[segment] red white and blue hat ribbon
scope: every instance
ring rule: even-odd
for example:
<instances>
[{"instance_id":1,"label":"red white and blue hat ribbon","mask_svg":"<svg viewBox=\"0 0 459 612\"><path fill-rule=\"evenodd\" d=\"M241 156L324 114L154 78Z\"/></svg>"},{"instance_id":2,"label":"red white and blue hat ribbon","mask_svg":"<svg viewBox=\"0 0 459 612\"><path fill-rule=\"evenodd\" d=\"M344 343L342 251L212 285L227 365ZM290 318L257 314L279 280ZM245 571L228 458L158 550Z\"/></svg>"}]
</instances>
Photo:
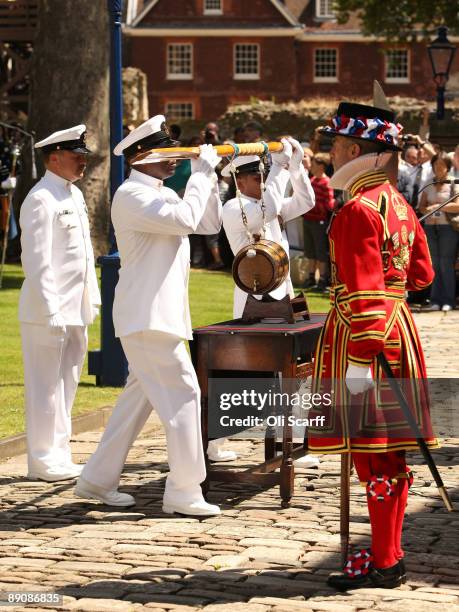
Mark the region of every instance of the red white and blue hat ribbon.
<instances>
[{"instance_id":1,"label":"red white and blue hat ribbon","mask_svg":"<svg viewBox=\"0 0 459 612\"><path fill-rule=\"evenodd\" d=\"M376 142L382 142L396 146L398 145L398 137L403 128L400 124L391 122L377 118L356 117L354 118L343 115L337 115L331 119L331 126L324 127L324 131L334 133L338 135L350 136Z\"/></svg>"}]
</instances>

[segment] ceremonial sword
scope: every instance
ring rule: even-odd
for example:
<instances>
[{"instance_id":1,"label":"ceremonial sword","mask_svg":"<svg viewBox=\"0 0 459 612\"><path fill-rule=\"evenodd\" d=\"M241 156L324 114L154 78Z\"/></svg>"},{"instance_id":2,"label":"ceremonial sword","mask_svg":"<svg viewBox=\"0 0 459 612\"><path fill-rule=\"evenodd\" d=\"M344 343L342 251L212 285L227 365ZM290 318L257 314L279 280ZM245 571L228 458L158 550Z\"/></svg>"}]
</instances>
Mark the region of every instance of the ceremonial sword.
<instances>
[{"instance_id":1,"label":"ceremonial sword","mask_svg":"<svg viewBox=\"0 0 459 612\"><path fill-rule=\"evenodd\" d=\"M401 387L395 377L389 363L382 352L377 355L377 359L386 377L389 384L399 403L403 413L415 437L420 450L436 484L442 499L448 511L450 512L454 511L453 506L440 474L429 449L415 419L412 414L408 401Z\"/></svg>"}]
</instances>

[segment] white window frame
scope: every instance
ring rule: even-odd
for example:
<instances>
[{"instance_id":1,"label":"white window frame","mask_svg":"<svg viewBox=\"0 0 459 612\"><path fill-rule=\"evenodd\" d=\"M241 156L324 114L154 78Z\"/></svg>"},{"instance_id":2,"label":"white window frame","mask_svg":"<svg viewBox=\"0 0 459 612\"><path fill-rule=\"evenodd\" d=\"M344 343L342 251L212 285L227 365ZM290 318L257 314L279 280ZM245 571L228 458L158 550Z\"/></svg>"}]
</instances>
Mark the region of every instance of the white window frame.
<instances>
[{"instance_id":1,"label":"white window frame","mask_svg":"<svg viewBox=\"0 0 459 612\"><path fill-rule=\"evenodd\" d=\"M233 78L236 80L259 80L260 78L261 51L259 43L245 42L233 43ZM245 73L237 73L237 47L243 45L249 45L257 48L257 73L243 74Z\"/></svg>"},{"instance_id":2,"label":"white window frame","mask_svg":"<svg viewBox=\"0 0 459 612\"><path fill-rule=\"evenodd\" d=\"M170 100L165 103L164 108L164 112L166 115L170 115L171 111L167 108L172 105L190 105L191 109L192 117L180 117L172 115L172 119L185 121L186 120L194 120L196 116L195 111L195 103L191 101L174 100Z\"/></svg>"},{"instance_id":3,"label":"white window frame","mask_svg":"<svg viewBox=\"0 0 459 612\"><path fill-rule=\"evenodd\" d=\"M194 48L193 43L183 42L175 42L173 43L167 43L166 58L166 76L168 80L193 80L194 52ZM176 47L179 46L186 46L190 48L190 73L169 73L169 52L172 47Z\"/></svg>"},{"instance_id":4,"label":"white window frame","mask_svg":"<svg viewBox=\"0 0 459 612\"><path fill-rule=\"evenodd\" d=\"M313 53L313 83L339 83L339 49L335 47L315 47ZM317 51L334 51L336 59L336 71L335 76L316 76Z\"/></svg>"},{"instance_id":5,"label":"white window frame","mask_svg":"<svg viewBox=\"0 0 459 612\"><path fill-rule=\"evenodd\" d=\"M322 13L321 7L321 3L323 0L316 0L315 7L315 14L316 18L321 19L331 19L336 17L335 13L334 12L331 8L331 3L332 5L333 0L325 0L329 2L329 7L328 12Z\"/></svg>"},{"instance_id":6,"label":"white window frame","mask_svg":"<svg viewBox=\"0 0 459 612\"><path fill-rule=\"evenodd\" d=\"M411 72L411 50L406 48L394 48L392 49L386 49L384 55L384 82L388 83L401 84L405 83L406 84L411 82L410 76ZM407 67L407 77L388 77L388 71L389 67L388 54L393 51L403 51L406 53L407 61L406 63Z\"/></svg>"},{"instance_id":7,"label":"white window frame","mask_svg":"<svg viewBox=\"0 0 459 612\"><path fill-rule=\"evenodd\" d=\"M223 0L220 0L220 9L208 8L206 6L207 0L203 0L203 14L206 15L223 15Z\"/></svg>"}]
</instances>

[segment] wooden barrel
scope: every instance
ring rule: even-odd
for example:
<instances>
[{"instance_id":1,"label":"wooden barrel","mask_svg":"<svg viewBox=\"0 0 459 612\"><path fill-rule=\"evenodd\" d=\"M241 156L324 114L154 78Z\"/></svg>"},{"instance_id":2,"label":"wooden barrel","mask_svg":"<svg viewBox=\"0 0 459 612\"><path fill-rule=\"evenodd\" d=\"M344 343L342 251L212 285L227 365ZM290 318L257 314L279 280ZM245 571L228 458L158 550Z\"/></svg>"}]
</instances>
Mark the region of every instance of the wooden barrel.
<instances>
[{"instance_id":1,"label":"wooden barrel","mask_svg":"<svg viewBox=\"0 0 459 612\"><path fill-rule=\"evenodd\" d=\"M245 292L251 294L266 294L278 288L286 279L289 271L289 258L283 247L272 241L261 239L253 244L248 245L242 248L237 254L234 260L232 270L233 277L237 286Z\"/></svg>"}]
</instances>

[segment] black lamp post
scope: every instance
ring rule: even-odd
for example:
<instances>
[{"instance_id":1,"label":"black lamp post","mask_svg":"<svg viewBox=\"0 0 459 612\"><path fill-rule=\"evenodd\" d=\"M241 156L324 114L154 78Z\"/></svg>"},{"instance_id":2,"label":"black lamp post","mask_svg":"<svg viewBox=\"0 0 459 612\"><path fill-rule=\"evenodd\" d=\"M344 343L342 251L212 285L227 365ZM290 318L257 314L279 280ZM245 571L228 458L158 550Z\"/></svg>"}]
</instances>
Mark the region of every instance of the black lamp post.
<instances>
[{"instance_id":1,"label":"black lamp post","mask_svg":"<svg viewBox=\"0 0 459 612\"><path fill-rule=\"evenodd\" d=\"M437 89L437 119L444 119L444 99L446 83L447 83L452 63L456 50L456 46L449 41L447 37L447 27L443 26L438 28L438 36L427 48L432 67L433 74Z\"/></svg>"}]
</instances>

